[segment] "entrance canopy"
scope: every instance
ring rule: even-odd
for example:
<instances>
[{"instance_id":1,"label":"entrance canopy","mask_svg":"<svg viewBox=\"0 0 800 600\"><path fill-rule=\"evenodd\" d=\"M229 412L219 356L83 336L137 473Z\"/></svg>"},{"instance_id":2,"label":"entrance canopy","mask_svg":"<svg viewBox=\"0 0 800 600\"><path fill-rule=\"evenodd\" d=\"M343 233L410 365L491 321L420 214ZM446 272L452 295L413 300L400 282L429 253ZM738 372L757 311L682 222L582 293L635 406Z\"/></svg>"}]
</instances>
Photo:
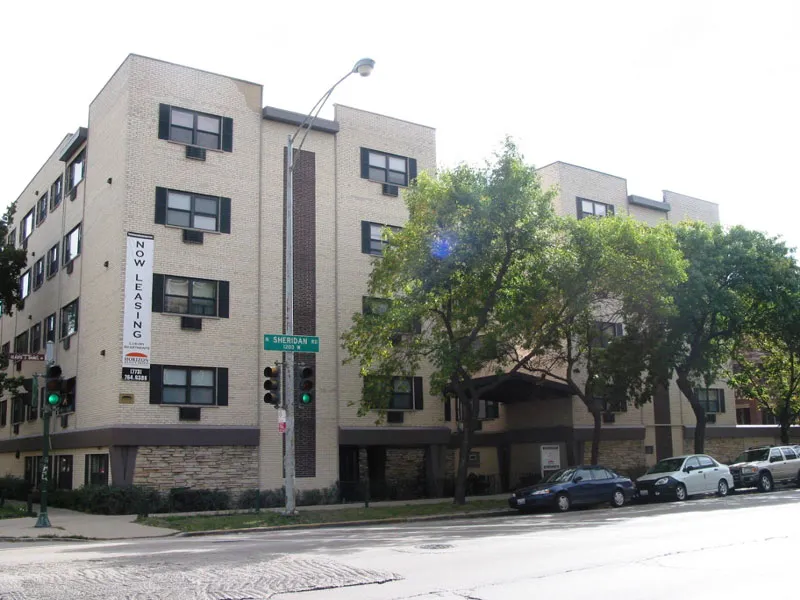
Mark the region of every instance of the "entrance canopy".
<instances>
[{"instance_id":1,"label":"entrance canopy","mask_svg":"<svg viewBox=\"0 0 800 600\"><path fill-rule=\"evenodd\" d=\"M522 373L515 373L480 377L474 379L480 398L484 400L509 404L529 401L539 399L562 398L568 398L573 395L566 384ZM445 392L452 394L452 389L449 385Z\"/></svg>"}]
</instances>

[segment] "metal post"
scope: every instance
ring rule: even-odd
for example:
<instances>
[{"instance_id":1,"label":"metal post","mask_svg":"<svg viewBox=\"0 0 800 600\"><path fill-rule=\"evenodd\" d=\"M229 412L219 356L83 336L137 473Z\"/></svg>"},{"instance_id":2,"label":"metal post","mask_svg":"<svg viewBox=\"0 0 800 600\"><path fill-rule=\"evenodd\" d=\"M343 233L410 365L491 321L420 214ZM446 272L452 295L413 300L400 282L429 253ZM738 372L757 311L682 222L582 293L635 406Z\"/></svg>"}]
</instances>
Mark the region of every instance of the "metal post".
<instances>
[{"instance_id":1,"label":"metal post","mask_svg":"<svg viewBox=\"0 0 800 600\"><path fill-rule=\"evenodd\" d=\"M35 527L40 528L51 527L51 525L47 511L47 489L49 481L49 451L50 441L49 436L51 409L49 402L45 401L42 405L43 435L43 451L42 451L40 512ZM55 363L54 354L54 346L53 342L47 342L46 346L45 369L45 392L47 389L47 375L51 366ZM39 394L37 384L37 397ZM36 403L40 399L36 397Z\"/></svg>"},{"instance_id":2,"label":"metal post","mask_svg":"<svg viewBox=\"0 0 800 600\"><path fill-rule=\"evenodd\" d=\"M285 514L292 515L296 513L294 489L295 477L295 429L294 406L294 354L290 352L285 352L283 361L284 373L284 394L286 415L285 449L284 462L286 502L285 507ZM293 252L293 136L289 134L287 144L286 171L285 260L285 335L289 336L293 335L293 283L294 275Z\"/></svg>"}]
</instances>

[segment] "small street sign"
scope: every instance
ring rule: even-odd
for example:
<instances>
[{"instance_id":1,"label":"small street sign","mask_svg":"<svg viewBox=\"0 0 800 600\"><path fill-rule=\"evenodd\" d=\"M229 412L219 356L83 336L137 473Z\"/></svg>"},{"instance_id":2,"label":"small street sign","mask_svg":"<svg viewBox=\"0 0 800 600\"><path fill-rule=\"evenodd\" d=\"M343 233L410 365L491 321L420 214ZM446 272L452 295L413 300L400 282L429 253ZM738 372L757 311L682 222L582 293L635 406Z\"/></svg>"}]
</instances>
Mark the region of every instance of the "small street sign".
<instances>
[{"instance_id":1,"label":"small street sign","mask_svg":"<svg viewBox=\"0 0 800 600\"><path fill-rule=\"evenodd\" d=\"M284 422L280 423L279 421L278 426L278 432L280 433L284 433L286 432L287 424Z\"/></svg>"},{"instance_id":2,"label":"small street sign","mask_svg":"<svg viewBox=\"0 0 800 600\"><path fill-rule=\"evenodd\" d=\"M9 353L9 360L13 362L26 361L45 361L45 354L14 353Z\"/></svg>"},{"instance_id":3,"label":"small street sign","mask_svg":"<svg viewBox=\"0 0 800 600\"><path fill-rule=\"evenodd\" d=\"M282 334L264 334L264 350L299 353L315 353L319 352L319 337L296 335L289 336Z\"/></svg>"}]
</instances>

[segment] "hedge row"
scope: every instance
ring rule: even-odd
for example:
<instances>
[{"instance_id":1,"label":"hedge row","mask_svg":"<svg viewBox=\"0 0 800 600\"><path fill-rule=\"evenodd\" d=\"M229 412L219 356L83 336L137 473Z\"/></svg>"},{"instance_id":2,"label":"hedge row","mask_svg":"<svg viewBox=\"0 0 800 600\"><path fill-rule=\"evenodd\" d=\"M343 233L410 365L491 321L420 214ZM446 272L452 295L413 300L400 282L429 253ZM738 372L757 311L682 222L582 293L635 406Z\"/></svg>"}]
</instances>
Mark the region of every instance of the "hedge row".
<instances>
[{"instance_id":1,"label":"hedge row","mask_svg":"<svg viewBox=\"0 0 800 600\"><path fill-rule=\"evenodd\" d=\"M178 512L222 511L237 508L244 509L282 507L285 503L285 493L283 488L263 491L248 490L238 495L237 501L233 502L232 495L228 491L176 488L164 493L153 489L134 486L85 486L75 490L48 489L48 505L56 507L65 508L93 514L137 514L141 515ZM20 478L7 476L0 478L0 498L27 501L31 492L30 485ZM302 506L336 503L339 499L338 486L319 490L305 490L297 493L297 505ZM39 502L39 491L33 491L33 502Z\"/></svg>"}]
</instances>

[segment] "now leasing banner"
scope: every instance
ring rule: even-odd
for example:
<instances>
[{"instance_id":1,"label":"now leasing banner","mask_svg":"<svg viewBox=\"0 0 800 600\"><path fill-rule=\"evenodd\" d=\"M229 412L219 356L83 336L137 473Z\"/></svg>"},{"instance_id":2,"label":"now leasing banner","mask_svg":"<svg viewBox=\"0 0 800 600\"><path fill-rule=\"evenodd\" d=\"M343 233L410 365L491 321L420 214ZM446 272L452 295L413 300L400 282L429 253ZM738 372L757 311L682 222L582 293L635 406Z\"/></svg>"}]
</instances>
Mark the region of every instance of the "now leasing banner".
<instances>
[{"instance_id":1,"label":"now leasing banner","mask_svg":"<svg viewBox=\"0 0 800 600\"><path fill-rule=\"evenodd\" d=\"M132 233L128 233L124 305L122 379L129 381L149 381L150 365L151 323L154 241L152 236Z\"/></svg>"}]
</instances>

